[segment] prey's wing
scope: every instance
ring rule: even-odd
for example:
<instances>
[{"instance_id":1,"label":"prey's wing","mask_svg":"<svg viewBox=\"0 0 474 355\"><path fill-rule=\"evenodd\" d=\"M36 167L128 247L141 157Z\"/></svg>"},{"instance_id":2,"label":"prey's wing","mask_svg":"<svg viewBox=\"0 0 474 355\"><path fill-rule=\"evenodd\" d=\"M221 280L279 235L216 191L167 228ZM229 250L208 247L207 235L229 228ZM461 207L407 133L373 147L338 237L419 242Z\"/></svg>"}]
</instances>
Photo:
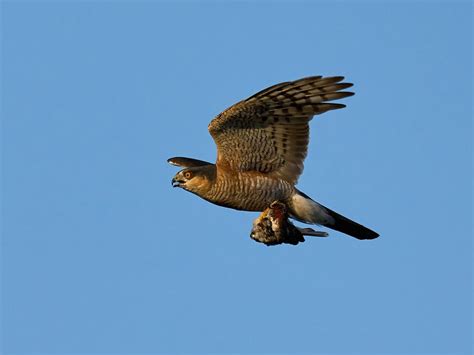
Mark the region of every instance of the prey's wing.
<instances>
[{"instance_id":1,"label":"prey's wing","mask_svg":"<svg viewBox=\"0 0 474 355\"><path fill-rule=\"evenodd\" d=\"M345 107L345 105L327 102L352 96L352 92L340 91L352 86L352 83L342 83L343 77L329 77L313 76L290 82L281 83L268 88L230 107L211 121L208 128L217 146L217 166L221 168L236 171L254 171L260 173L269 174L286 180L294 184L303 170L303 163L306 156L309 139L309 127L308 123L314 115Z\"/></svg>"}]
</instances>

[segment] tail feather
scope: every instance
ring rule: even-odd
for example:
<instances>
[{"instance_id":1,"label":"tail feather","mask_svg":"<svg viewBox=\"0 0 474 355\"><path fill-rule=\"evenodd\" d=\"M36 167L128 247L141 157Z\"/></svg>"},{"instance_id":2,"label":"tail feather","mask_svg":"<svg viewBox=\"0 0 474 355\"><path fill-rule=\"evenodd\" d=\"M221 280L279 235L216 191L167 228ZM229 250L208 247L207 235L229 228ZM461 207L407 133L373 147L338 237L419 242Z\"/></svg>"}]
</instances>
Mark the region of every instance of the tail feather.
<instances>
[{"instance_id":1,"label":"tail feather","mask_svg":"<svg viewBox=\"0 0 474 355\"><path fill-rule=\"evenodd\" d=\"M324 207L327 213L331 216L334 221L324 225L329 228L333 229L351 236L361 240L373 239L378 238L379 234L372 230L333 211L325 207Z\"/></svg>"},{"instance_id":2,"label":"tail feather","mask_svg":"<svg viewBox=\"0 0 474 355\"><path fill-rule=\"evenodd\" d=\"M374 239L380 235L372 230L335 212L324 206L316 202L302 192L298 191L293 196L289 204L291 217L292 217L302 222L312 224L318 224L338 231L361 240Z\"/></svg>"}]
</instances>

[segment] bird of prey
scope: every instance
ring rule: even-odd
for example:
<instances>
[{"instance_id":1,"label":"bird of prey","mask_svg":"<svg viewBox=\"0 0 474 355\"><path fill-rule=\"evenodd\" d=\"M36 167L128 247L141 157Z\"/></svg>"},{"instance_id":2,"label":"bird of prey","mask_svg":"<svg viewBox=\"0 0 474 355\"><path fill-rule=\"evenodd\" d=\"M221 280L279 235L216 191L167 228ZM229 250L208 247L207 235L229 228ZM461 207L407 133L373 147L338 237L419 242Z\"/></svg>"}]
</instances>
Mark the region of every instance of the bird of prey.
<instances>
[{"instance_id":1,"label":"bird of prey","mask_svg":"<svg viewBox=\"0 0 474 355\"><path fill-rule=\"evenodd\" d=\"M303 163L306 156L309 139L309 122L314 116L328 111L345 107L343 104L329 102L353 95L353 92L343 91L353 85L343 82L344 77L340 76L330 77L312 76L289 82L279 83L263 90L235 104L218 115L210 122L208 129L217 146L217 159L215 164L200 160L181 157L170 158L167 162L184 168L173 177L172 185L193 193L214 204L238 210L251 211L265 211L273 202L278 201L287 206L289 217L304 223L321 225L341 232L361 240L377 238L379 234L337 213L315 201L295 187L297 181L303 170Z\"/></svg>"}]
</instances>

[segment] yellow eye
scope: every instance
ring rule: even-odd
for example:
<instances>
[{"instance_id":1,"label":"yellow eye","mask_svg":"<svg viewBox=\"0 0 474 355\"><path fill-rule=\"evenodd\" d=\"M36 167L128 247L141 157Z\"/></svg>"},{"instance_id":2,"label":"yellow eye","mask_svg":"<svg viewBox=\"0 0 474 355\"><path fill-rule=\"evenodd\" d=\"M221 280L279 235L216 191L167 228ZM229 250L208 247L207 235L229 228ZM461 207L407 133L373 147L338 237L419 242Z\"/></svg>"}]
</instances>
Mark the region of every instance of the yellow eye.
<instances>
[{"instance_id":1,"label":"yellow eye","mask_svg":"<svg viewBox=\"0 0 474 355\"><path fill-rule=\"evenodd\" d=\"M184 173L184 177L187 179L191 179L192 177L192 173L189 171L188 171Z\"/></svg>"}]
</instances>

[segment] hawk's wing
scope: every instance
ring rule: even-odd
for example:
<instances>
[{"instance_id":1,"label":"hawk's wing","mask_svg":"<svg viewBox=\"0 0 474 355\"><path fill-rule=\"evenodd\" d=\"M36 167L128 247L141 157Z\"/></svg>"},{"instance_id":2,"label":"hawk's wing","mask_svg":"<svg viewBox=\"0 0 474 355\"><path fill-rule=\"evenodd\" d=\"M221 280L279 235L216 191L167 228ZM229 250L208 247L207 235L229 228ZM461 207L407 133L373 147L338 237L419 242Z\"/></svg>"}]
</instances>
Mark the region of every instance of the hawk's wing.
<instances>
[{"instance_id":1,"label":"hawk's wing","mask_svg":"<svg viewBox=\"0 0 474 355\"><path fill-rule=\"evenodd\" d=\"M344 77L327 77L315 76L278 84L259 92L227 109L211 121L208 128L217 146L217 167L238 171L253 171L261 173L272 174L295 184L303 169L303 162L306 156L309 137L309 128L308 123L314 115L345 107L343 104L325 102L353 95L352 92L339 91L352 86L350 83L341 83Z\"/></svg>"},{"instance_id":2,"label":"hawk's wing","mask_svg":"<svg viewBox=\"0 0 474 355\"><path fill-rule=\"evenodd\" d=\"M166 161L172 165L178 166L186 168L198 167L199 166L212 165L212 163L196 159L183 157L174 157L169 159Z\"/></svg>"}]
</instances>

